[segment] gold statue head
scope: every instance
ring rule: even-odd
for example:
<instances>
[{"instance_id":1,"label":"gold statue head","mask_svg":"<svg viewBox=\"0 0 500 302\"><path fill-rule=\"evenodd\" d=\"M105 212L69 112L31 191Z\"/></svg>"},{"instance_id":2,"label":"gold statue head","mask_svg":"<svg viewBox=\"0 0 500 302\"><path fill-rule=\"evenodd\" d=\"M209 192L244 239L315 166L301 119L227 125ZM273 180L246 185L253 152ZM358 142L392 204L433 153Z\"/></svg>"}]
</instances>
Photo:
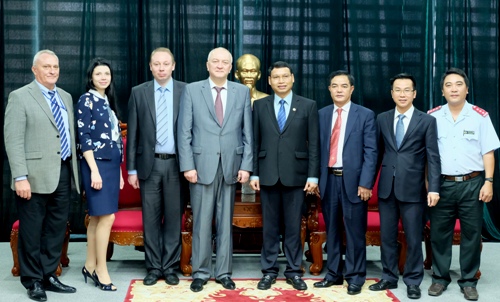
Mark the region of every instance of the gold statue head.
<instances>
[{"instance_id":1,"label":"gold statue head","mask_svg":"<svg viewBox=\"0 0 500 302\"><path fill-rule=\"evenodd\" d=\"M235 77L243 84L248 86L255 87L256 82L260 79L261 75L260 68L260 60L255 56L251 54L243 54L236 62L236 66Z\"/></svg>"},{"instance_id":2,"label":"gold statue head","mask_svg":"<svg viewBox=\"0 0 500 302\"><path fill-rule=\"evenodd\" d=\"M256 82L260 79L261 75L260 66L260 60L255 56L251 54L244 54L236 60L236 64L235 77L243 84L249 87L251 96L252 104L254 100L262 98L268 95L267 94L259 91L255 88Z\"/></svg>"}]
</instances>

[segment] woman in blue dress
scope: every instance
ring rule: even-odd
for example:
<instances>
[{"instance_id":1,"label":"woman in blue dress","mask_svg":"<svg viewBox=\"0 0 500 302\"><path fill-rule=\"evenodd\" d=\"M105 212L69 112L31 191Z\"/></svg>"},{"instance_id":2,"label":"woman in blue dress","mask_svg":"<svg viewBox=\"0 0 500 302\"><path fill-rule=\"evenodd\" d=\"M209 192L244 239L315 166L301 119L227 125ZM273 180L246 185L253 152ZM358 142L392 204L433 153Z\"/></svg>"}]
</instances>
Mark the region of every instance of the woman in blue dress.
<instances>
[{"instance_id":1,"label":"woman in blue dress","mask_svg":"<svg viewBox=\"0 0 500 302\"><path fill-rule=\"evenodd\" d=\"M118 204L119 190L123 188L124 182L121 173L120 165L122 158L122 143L118 121L115 108L115 100L112 69L108 62L100 58L96 58L91 63L87 71L86 93L81 96L77 105L77 118L79 142L77 146L81 157L81 171L83 186L85 192L90 220L87 230L87 256L85 264L81 270L86 283L88 277L94 281L95 285L106 291L116 291L116 287L112 283L106 266L106 254L110 232L115 218L114 213L118 212Z\"/></svg>"}]
</instances>

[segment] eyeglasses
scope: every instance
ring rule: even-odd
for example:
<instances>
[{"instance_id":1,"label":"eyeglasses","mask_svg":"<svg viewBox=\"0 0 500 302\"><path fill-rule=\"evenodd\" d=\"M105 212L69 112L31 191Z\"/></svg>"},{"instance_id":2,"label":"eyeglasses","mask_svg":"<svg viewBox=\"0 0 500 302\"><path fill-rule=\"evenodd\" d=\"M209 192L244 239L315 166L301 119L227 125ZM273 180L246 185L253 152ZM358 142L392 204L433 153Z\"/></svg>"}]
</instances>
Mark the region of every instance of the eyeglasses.
<instances>
[{"instance_id":1,"label":"eyeglasses","mask_svg":"<svg viewBox=\"0 0 500 302\"><path fill-rule=\"evenodd\" d=\"M405 95L411 95L412 92L414 92L414 90L408 89L401 90L399 89L395 89L391 90L396 94L400 94L403 93Z\"/></svg>"},{"instance_id":2,"label":"eyeglasses","mask_svg":"<svg viewBox=\"0 0 500 302\"><path fill-rule=\"evenodd\" d=\"M282 80L284 81L288 81L290 79L291 75L292 74L287 74L279 76L277 75L271 76L271 79L274 81Z\"/></svg>"}]
</instances>

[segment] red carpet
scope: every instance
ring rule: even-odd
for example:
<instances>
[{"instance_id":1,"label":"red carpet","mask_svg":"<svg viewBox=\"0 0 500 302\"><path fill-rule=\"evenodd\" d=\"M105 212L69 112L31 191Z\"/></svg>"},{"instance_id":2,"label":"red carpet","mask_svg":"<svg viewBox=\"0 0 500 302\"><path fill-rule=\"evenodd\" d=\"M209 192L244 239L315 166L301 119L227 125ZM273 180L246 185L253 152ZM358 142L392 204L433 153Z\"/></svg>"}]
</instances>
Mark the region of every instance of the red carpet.
<instances>
[{"instance_id":1,"label":"red carpet","mask_svg":"<svg viewBox=\"0 0 500 302\"><path fill-rule=\"evenodd\" d=\"M226 290L219 284L215 283L213 279L206 284L203 291L195 293L190 290L191 279L181 279L180 284L176 286L171 286L160 280L155 286L144 286L141 280L136 279L131 281L127 294L124 301L129 302L173 301L178 302L182 301L197 302L263 302L267 301L280 302L299 302L303 301L312 302L359 301L367 302L371 301L376 302L385 302L383 301L400 302L390 291L372 292L367 287L377 281L373 278L366 281L360 294L353 296L347 295L346 283L342 286L334 286L324 289L317 289L313 287L313 283L322 279L316 279L304 278L309 288L305 291L299 291L295 290L283 279L277 279L277 282L268 290L258 290L256 287L259 279L234 279L236 286L236 290Z\"/></svg>"}]
</instances>

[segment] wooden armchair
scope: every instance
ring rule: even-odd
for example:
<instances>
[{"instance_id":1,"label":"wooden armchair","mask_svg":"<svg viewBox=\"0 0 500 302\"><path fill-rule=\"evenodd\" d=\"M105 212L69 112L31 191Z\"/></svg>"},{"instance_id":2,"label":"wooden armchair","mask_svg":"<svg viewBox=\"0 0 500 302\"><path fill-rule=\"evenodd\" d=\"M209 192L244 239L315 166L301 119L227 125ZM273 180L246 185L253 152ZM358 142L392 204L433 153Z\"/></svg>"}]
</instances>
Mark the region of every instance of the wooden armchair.
<instances>
[{"instance_id":1,"label":"wooden armchair","mask_svg":"<svg viewBox=\"0 0 500 302\"><path fill-rule=\"evenodd\" d=\"M312 262L309 268L311 275L320 275L323 265L323 243L327 241L326 227L321 209L321 201L319 197L311 196L308 203L309 208L309 212L307 224L309 236L309 249L306 253L306 258ZM366 245L381 246L380 225L380 217L378 209L378 175L372 191L372 196L368 202L367 226L366 239ZM399 257L399 272L402 274L404 270L404 264L406 257L406 241L401 222L398 227ZM344 235L344 245L345 243L345 233Z\"/></svg>"},{"instance_id":2,"label":"wooden armchair","mask_svg":"<svg viewBox=\"0 0 500 302\"><path fill-rule=\"evenodd\" d=\"M122 174L125 182L124 187L119 194L119 199L118 212L115 213L115 219L110 234L107 255L107 260L109 261L113 254L114 248L114 244L124 245L144 246L143 235L142 204L140 194L140 190L136 189L129 185L127 180L128 176L128 172L126 168L126 131L127 125L121 122L124 155L124 159L121 164ZM86 218L86 225L88 225L88 214Z\"/></svg>"},{"instance_id":3,"label":"wooden armchair","mask_svg":"<svg viewBox=\"0 0 500 302\"><path fill-rule=\"evenodd\" d=\"M14 222L11 231L10 240L10 244L12 252L13 260L13 266L11 270L12 275L16 277L20 275L20 271L18 257L18 246L19 224L19 220ZM67 254L69 242L70 232L69 222L68 221L65 236L62 249L60 263L57 268L55 272L56 276L60 276L62 272L62 267L68 267L70 261Z\"/></svg>"}]
</instances>

